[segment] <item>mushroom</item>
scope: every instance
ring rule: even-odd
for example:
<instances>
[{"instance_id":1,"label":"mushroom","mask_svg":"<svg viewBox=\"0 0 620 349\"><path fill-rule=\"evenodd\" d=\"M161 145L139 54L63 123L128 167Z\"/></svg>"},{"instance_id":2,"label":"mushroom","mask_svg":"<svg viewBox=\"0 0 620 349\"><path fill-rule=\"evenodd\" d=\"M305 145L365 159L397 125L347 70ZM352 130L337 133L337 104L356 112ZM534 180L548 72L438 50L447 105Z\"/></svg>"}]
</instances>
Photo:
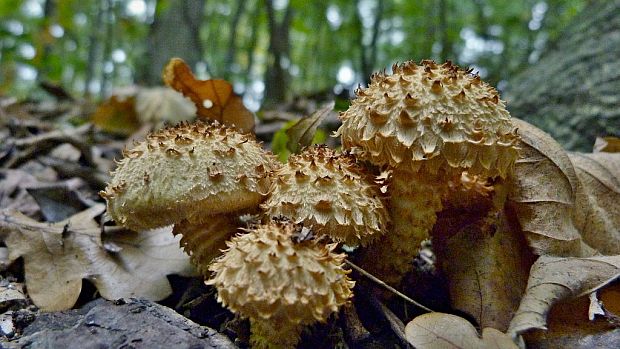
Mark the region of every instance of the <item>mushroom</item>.
<instances>
[{"instance_id":1,"label":"mushroom","mask_svg":"<svg viewBox=\"0 0 620 349\"><path fill-rule=\"evenodd\" d=\"M200 274L204 276L209 276L208 266L211 261L220 255L222 250L226 248L226 241L233 236L241 224L236 214L222 214L213 216L205 216L203 221L191 221L185 220L174 224L173 235L181 235L180 244L186 253L190 256L190 260Z\"/></svg>"},{"instance_id":2,"label":"mushroom","mask_svg":"<svg viewBox=\"0 0 620 349\"><path fill-rule=\"evenodd\" d=\"M413 62L394 65L392 74L373 74L369 88L356 90L357 97L346 112L341 113L342 124L336 134L341 136L343 146L361 159L393 172L388 190L393 228L386 238L366 248L361 263L389 283L397 284L410 268L412 260L417 253L421 242L429 237L429 233L436 221L436 213L442 209L442 200L447 196L449 181L459 182L462 171L481 178L505 178L510 174L517 156L517 134L506 109L496 90L474 75L453 65L449 62L439 65L431 61L422 61L420 67Z\"/></svg>"},{"instance_id":3,"label":"mushroom","mask_svg":"<svg viewBox=\"0 0 620 349\"><path fill-rule=\"evenodd\" d=\"M216 123L208 124L199 122L192 124L184 123L152 133L143 141L126 151L105 191L100 193L106 200L109 215L118 223L130 229L138 231L180 223L175 232L184 234L186 248L206 245L189 243L193 240L185 234L196 234L201 226L212 224L207 230L231 236L230 218L213 218L219 215L235 213L256 209L267 193L270 186L269 174L278 166L274 157L265 151L253 137ZM194 251L194 255L207 256L211 253ZM222 239L213 237L217 241Z\"/></svg>"},{"instance_id":4,"label":"mushroom","mask_svg":"<svg viewBox=\"0 0 620 349\"><path fill-rule=\"evenodd\" d=\"M326 245L313 240L304 239L300 241L294 238L303 227L286 220L272 220L266 224L254 226L245 233L234 237L227 243L228 247L224 254L216 259L209 268L215 274L207 283L216 287L219 301L233 312L250 319L251 329L251 343L253 348L294 348L298 342L303 327L318 322L323 322L351 298L354 282L349 279L343 265L344 255L334 253L335 244Z\"/></svg>"},{"instance_id":5,"label":"mushroom","mask_svg":"<svg viewBox=\"0 0 620 349\"><path fill-rule=\"evenodd\" d=\"M378 187L362 167L356 164L354 158L348 154L338 153L324 146L307 147L301 154L291 156L287 164L276 171L269 196L261 206L265 213L272 216L286 216L296 222L312 227L313 232L319 235L326 235L336 242L343 242L349 245L365 244L383 234L389 220L387 211L382 201L382 195Z\"/></svg>"}]
</instances>

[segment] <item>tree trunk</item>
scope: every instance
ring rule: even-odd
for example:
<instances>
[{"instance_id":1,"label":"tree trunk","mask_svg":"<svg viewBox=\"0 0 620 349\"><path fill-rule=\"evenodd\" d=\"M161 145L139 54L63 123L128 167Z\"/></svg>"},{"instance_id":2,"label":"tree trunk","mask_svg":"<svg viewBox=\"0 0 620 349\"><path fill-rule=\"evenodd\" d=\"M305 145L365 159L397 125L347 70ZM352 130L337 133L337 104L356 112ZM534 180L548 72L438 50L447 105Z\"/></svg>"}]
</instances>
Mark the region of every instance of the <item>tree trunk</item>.
<instances>
[{"instance_id":1,"label":"tree trunk","mask_svg":"<svg viewBox=\"0 0 620 349\"><path fill-rule=\"evenodd\" d=\"M84 96L86 97L91 96L90 85L95 75L95 71L98 61L98 55L100 47L101 35L100 33L103 22L103 15L104 13L103 4L100 0L95 7L96 15L94 25L90 28L91 32L88 41L89 43L87 64L85 76L85 81Z\"/></svg>"},{"instance_id":2,"label":"tree trunk","mask_svg":"<svg viewBox=\"0 0 620 349\"><path fill-rule=\"evenodd\" d=\"M289 59L290 45L289 38L290 26L292 19L293 11L289 2L282 19L278 21L272 0L265 0L266 6L270 36L270 41L269 50L270 56L265 76L265 95L263 105L269 107L286 100L289 81L289 76L288 69L284 67L285 61Z\"/></svg>"},{"instance_id":3,"label":"tree trunk","mask_svg":"<svg viewBox=\"0 0 620 349\"><path fill-rule=\"evenodd\" d=\"M231 20L230 27L230 34L227 52L225 60L225 79L230 80L231 75L232 75L237 45L237 38L238 26L241 18L246 8L247 0L237 0L237 6L233 16Z\"/></svg>"},{"instance_id":4,"label":"tree trunk","mask_svg":"<svg viewBox=\"0 0 620 349\"><path fill-rule=\"evenodd\" d=\"M244 85L247 87L243 90L245 91L249 88L249 84L253 77L252 71L254 66L255 56L255 51L257 46L260 27L259 15L260 7L257 3L252 13L252 29L250 39L247 48L246 52L247 58L247 65L245 71L244 78Z\"/></svg>"},{"instance_id":5,"label":"tree trunk","mask_svg":"<svg viewBox=\"0 0 620 349\"><path fill-rule=\"evenodd\" d=\"M374 72L377 54L377 44L380 31L380 26L385 6L384 0L378 0L375 16L372 28L371 40L369 44L365 45L363 40L364 34L364 29L363 20L359 11L359 6L356 5L356 23L358 27L359 42L361 59L360 64L363 77L366 81L364 82L368 83L370 79L370 75ZM359 5L359 0L355 3Z\"/></svg>"},{"instance_id":6,"label":"tree trunk","mask_svg":"<svg viewBox=\"0 0 620 349\"><path fill-rule=\"evenodd\" d=\"M162 85L162 70L171 57L179 57L186 61L189 66L193 68L202 59L202 46L200 38L200 27L204 17L205 0L188 0L186 1L169 1L165 10L156 17L150 29L147 39L147 52L144 65L138 79L140 83L151 85ZM159 0L157 5L158 11L162 4Z\"/></svg>"},{"instance_id":7,"label":"tree trunk","mask_svg":"<svg viewBox=\"0 0 620 349\"><path fill-rule=\"evenodd\" d=\"M505 95L511 115L524 119L547 131L567 148L577 150L591 150L596 136L609 135L620 136L620 73L620 0L606 1L600 0L591 2L567 27L551 49L543 54L538 62L510 80Z\"/></svg>"}]
</instances>

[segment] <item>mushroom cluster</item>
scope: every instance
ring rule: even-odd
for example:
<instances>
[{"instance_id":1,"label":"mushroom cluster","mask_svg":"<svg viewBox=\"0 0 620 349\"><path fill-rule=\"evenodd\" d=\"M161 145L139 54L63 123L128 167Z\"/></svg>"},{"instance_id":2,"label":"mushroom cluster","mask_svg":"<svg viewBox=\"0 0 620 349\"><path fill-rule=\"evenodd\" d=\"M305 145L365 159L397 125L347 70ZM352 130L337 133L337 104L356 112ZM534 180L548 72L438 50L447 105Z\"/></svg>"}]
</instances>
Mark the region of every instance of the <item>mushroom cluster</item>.
<instances>
[{"instance_id":1,"label":"mushroom cluster","mask_svg":"<svg viewBox=\"0 0 620 349\"><path fill-rule=\"evenodd\" d=\"M508 177L518 156L517 146L518 136L503 102L494 88L481 81L479 77L448 62L440 65L430 61L422 61L420 66L411 61L392 66L393 74L373 74L369 88L356 90L357 97L348 110L341 114L342 125L338 131L344 148L348 149L359 158L379 167L393 171L389 190L392 231L383 239L364 251L362 257L363 265L389 283L397 284L411 267L411 262L417 253L421 242L428 238L448 191L448 183L454 179L459 179L464 171L485 178Z\"/></svg>"},{"instance_id":2,"label":"mushroom cluster","mask_svg":"<svg viewBox=\"0 0 620 349\"><path fill-rule=\"evenodd\" d=\"M356 253L365 268L388 283L398 284L411 265L422 241L428 238L439 211L454 197L458 200L495 195L490 185L510 176L517 154L517 132L497 92L478 77L449 63L440 65L424 60L419 66L412 62L393 66L393 74L374 74L369 88L356 90L357 98L341 116L342 125L337 132L345 150L339 153L324 146L308 147L282 165L252 137L217 123L182 124L155 132L124 153L107 188L100 194L106 199L109 215L118 223L134 230L143 230L174 224L173 233L181 235L181 244L197 268L218 291L218 300L232 311L250 319L252 344L254 348L294 347L304 326L327 318L352 298L352 284L343 265L344 255L334 252L339 243L359 247ZM239 217L248 214L257 215L258 221L244 226Z\"/></svg>"},{"instance_id":3,"label":"mushroom cluster","mask_svg":"<svg viewBox=\"0 0 620 349\"><path fill-rule=\"evenodd\" d=\"M254 138L217 123L210 124L199 122L192 124L184 123L155 132L129 150L125 151L106 189L101 194L107 201L108 214L118 223L133 230L140 231L175 224L173 233L183 235L181 243L200 273L206 273L208 263L225 247L225 241L234 234L238 226L237 217L243 213L256 211L268 192L271 179L270 175L279 165L272 155L264 150Z\"/></svg>"}]
</instances>

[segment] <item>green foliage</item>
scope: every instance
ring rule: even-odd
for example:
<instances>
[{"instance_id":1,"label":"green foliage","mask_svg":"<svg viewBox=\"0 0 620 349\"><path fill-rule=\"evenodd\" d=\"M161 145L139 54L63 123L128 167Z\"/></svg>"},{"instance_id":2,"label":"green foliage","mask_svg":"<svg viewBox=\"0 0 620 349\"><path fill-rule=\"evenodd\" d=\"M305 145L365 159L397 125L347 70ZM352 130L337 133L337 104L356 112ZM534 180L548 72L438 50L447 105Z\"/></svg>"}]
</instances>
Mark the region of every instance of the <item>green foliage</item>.
<instances>
[{"instance_id":1,"label":"green foliage","mask_svg":"<svg viewBox=\"0 0 620 349\"><path fill-rule=\"evenodd\" d=\"M368 78L362 73L362 52L366 49L374 58L372 69L377 70L388 67L396 61L447 58L465 66L474 65L492 85L505 80L534 61L544 49L546 43L556 38L561 30L585 4L586 0L528 0L524 1L476 0L468 1L446 0L431 1L377 0L344 0L314 1L290 0L283 5L291 6L294 14L290 29L289 56L286 62L291 79L288 88L290 95L307 95L331 90L337 85L348 90ZM146 13L137 14L129 9L141 1L132 0L79 1L75 0L52 1L47 14L44 1L28 0L5 0L0 3L0 92L21 96L31 93L37 82L43 80L58 83L74 93L83 94L89 83L93 93L109 93L112 86L132 84L149 63L149 57L145 56L149 28L155 18L166 14L171 0L145 1ZM197 38L206 68L198 73L202 76L224 77L235 83L236 92L245 92L256 101L264 93L255 82L261 81L269 63L269 27L264 0L210 0L204 2L205 19L197 29ZM376 47L369 47L379 2L384 4L378 25ZM338 73L344 65L355 72L351 81L338 81ZM234 39L232 24L239 1L245 1ZM533 18L533 10L546 7L537 25L528 27ZM276 8L277 15L281 18L285 10ZM232 61L227 58L233 42Z\"/></svg>"}]
</instances>

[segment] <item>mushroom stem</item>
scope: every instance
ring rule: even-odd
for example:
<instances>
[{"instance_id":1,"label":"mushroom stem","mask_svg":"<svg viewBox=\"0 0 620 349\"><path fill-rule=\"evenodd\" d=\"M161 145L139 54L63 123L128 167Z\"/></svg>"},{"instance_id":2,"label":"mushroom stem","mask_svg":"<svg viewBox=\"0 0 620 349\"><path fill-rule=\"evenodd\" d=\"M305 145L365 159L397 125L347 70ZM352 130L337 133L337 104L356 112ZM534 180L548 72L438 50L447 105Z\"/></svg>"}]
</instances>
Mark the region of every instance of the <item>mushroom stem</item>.
<instances>
[{"instance_id":1,"label":"mushroom stem","mask_svg":"<svg viewBox=\"0 0 620 349\"><path fill-rule=\"evenodd\" d=\"M286 321L258 320L250 319L251 330L250 343L252 349L273 349L296 348L299 341L301 333L304 327L304 324L293 324Z\"/></svg>"},{"instance_id":2,"label":"mushroom stem","mask_svg":"<svg viewBox=\"0 0 620 349\"><path fill-rule=\"evenodd\" d=\"M180 245L190 257L190 262L196 267L198 272L205 277L211 276L208 267L209 263L215 258L221 255L221 251L226 248L226 241L233 236L237 229L238 225L237 215L231 214L229 215L219 215L202 217L198 220L194 219L190 220L186 219L174 225L173 232L174 235L181 235Z\"/></svg>"},{"instance_id":3,"label":"mushroom stem","mask_svg":"<svg viewBox=\"0 0 620 349\"><path fill-rule=\"evenodd\" d=\"M413 260L418 253L422 242L428 238L437 218L437 214L442 208L442 198L447 190L446 182L440 180L441 176L398 170L393 172L393 175L389 190L391 194L390 201L390 212L392 223L392 231L386 234L384 238L361 252L360 264L371 273L379 276L387 283L395 286L399 284L405 274L411 270Z\"/></svg>"}]
</instances>

